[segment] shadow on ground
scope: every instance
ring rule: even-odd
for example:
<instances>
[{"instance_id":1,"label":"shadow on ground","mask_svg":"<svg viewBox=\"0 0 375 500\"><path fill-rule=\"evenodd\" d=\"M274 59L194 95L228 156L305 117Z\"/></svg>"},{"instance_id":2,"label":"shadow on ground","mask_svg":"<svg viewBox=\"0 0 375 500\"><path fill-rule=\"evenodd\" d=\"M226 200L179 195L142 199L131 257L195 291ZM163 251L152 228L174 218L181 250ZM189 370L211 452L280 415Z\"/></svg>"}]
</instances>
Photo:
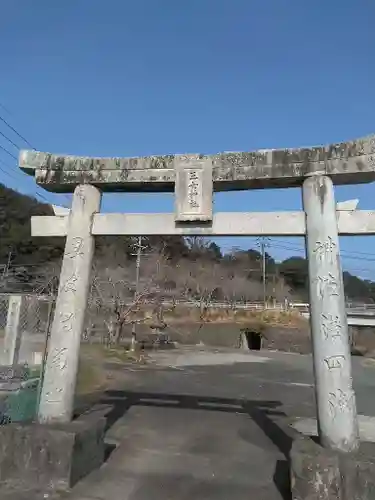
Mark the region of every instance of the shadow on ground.
<instances>
[{"instance_id":1,"label":"shadow on ground","mask_svg":"<svg viewBox=\"0 0 375 500\"><path fill-rule=\"evenodd\" d=\"M289 455L293 439L297 433L288 426L274 420L287 415L278 409L282 406L280 401L268 401L195 396L191 395L186 395L109 390L100 395L96 394L90 396L85 408L82 407L77 416L97 411L102 413L106 418L106 430L108 431L119 419L123 417L130 408L136 406L149 406L153 407L174 408L243 414L248 415L282 454L286 458L277 460L273 476L273 480L283 499L291 500L289 472ZM107 451L107 458L116 446L111 444Z\"/></svg>"}]
</instances>

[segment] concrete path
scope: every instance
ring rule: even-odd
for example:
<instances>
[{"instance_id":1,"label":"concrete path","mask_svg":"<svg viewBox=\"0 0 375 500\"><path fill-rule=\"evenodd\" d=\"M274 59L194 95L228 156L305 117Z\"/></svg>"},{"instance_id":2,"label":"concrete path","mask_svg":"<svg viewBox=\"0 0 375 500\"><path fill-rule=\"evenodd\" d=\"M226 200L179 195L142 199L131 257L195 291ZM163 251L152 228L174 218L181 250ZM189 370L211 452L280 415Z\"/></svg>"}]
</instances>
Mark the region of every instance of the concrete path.
<instances>
[{"instance_id":1,"label":"concrete path","mask_svg":"<svg viewBox=\"0 0 375 500\"><path fill-rule=\"evenodd\" d=\"M266 500L287 498L288 478L286 458L279 445L287 452L290 442L285 434L278 443L275 439L278 431L269 436L258 425L269 426L268 433L272 430L274 424L266 415L273 412L271 404L262 406L248 402L244 407L226 400L208 401L193 398L164 400L148 395L136 405L131 407L123 418L118 420L109 433L109 441L118 445L103 468L84 480L74 489L74 499L150 500L225 499L242 500L250 498L260 498ZM249 416L252 412L257 413L255 420Z\"/></svg>"},{"instance_id":2,"label":"concrete path","mask_svg":"<svg viewBox=\"0 0 375 500\"><path fill-rule=\"evenodd\" d=\"M287 460L292 440L298 433L292 426L295 422L311 422L315 414L311 356L264 351L255 354L228 350L185 348L174 351L154 353L146 365L110 365L123 373L126 382L121 390L107 392L90 411L107 415L109 427L106 438L111 454L103 467L81 481L67 498L74 500L155 500L220 499L247 500L255 497L264 500L290 500ZM358 358L353 358L353 370L359 413L375 417L375 363ZM42 496L8 497L12 500L30 499L41 500Z\"/></svg>"},{"instance_id":3,"label":"concrete path","mask_svg":"<svg viewBox=\"0 0 375 500\"><path fill-rule=\"evenodd\" d=\"M305 422L315 416L311 357L274 352L246 353L221 349L215 350L185 348L181 350L155 353L147 366L129 367L129 385L122 391L113 391L106 394L97 410L106 412L111 409L108 418L112 425L107 434L107 440L115 449L102 469L83 480L74 490L72 498L76 500L100 499L145 500L225 499L242 500L253 498L268 500L290 499L287 458L293 438L298 432L291 426L296 422ZM374 365L354 358L353 367L360 411L367 410L375 416L375 405L372 398L375 381Z\"/></svg>"}]
</instances>

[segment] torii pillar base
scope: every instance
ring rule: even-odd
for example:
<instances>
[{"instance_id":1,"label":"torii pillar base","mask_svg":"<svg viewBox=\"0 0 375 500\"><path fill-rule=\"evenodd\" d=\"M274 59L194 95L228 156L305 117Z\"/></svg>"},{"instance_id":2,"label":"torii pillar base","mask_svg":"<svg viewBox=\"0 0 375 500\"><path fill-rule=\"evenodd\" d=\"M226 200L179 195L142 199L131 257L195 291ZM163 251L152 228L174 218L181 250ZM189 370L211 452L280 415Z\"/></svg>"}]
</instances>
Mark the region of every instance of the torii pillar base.
<instances>
[{"instance_id":1,"label":"torii pillar base","mask_svg":"<svg viewBox=\"0 0 375 500\"><path fill-rule=\"evenodd\" d=\"M293 444L290 457L292 500L375 500L375 443L361 443L359 451L347 453L325 448L309 437L301 436L296 439Z\"/></svg>"},{"instance_id":2,"label":"torii pillar base","mask_svg":"<svg viewBox=\"0 0 375 500\"><path fill-rule=\"evenodd\" d=\"M59 491L67 491L81 479L103 464L105 448L104 441L105 418L95 418L87 416L65 423L42 424L36 423L17 423L0 426L0 494L2 498L2 489L10 489L15 492L27 489L27 491L34 490L46 495Z\"/></svg>"}]
</instances>

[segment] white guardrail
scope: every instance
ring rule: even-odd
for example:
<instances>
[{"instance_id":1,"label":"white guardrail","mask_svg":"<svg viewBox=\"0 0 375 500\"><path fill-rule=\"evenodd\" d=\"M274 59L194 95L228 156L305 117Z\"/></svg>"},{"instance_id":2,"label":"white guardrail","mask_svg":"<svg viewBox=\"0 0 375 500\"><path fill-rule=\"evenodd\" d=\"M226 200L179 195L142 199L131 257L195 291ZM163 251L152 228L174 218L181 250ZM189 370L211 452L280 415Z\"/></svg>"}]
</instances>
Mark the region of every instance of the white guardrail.
<instances>
[{"instance_id":1,"label":"white guardrail","mask_svg":"<svg viewBox=\"0 0 375 500\"><path fill-rule=\"evenodd\" d=\"M238 309L250 310L291 311L297 311L303 314L309 313L309 304L300 302L275 302L271 301L267 303L260 301L243 303L239 302L235 303L228 302L212 301L209 303L197 300L179 300L162 301L162 305L169 307L173 307L177 305L183 305L189 307L194 307L198 308L202 307L207 308ZM350 316L375 316L375 304L361 304L348 302L346 306L347 314ZM123 305L131 306L132 303L124 303Z\"/></svg>"},{"instance_id":2,"label":"white guardrail","mask_svg":"<svg viewBox=\"0 0 375 500\"><path fill-rule=\"evenodd\" d=\"M207 304L202 304L198 301L189 301L177 300L173 302L163 302L164 305L184 305L194 307L199 307L203 305L207 307L231 309L262 310L296 310L302 313L305 312L309 312L309 303L287 302L284 303L280 302L273 302L269 303L259 302L237 303L221 302L211 302ZM375 315L375 304L363 304L347 303L347 312L351 315Z\"/></svg>"}]
</instances>

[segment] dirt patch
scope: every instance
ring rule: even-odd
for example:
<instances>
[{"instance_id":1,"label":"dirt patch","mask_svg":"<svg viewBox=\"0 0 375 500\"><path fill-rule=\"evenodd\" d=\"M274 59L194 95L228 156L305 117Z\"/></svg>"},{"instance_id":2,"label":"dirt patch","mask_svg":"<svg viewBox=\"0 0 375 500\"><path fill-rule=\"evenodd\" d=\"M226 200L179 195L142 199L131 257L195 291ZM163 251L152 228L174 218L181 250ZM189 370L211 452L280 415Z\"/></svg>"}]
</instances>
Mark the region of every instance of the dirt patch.
<instances>
[{"instance_id":1,"label":"dirt patch","mask_svg":"<svg viewBox=\"0 0 375 500\"><path fill-rule=\"evenodd\" d=\"M109 349L101 344L82 344L81 347L76 393L80 396L96 392L102 390L111 389L119 380L124 381L124 375L115 370L108 369L108 362L114 365L119 364L123 366L135 364L143 364L147 362L147 355L139 351L132 353L128 352L123 346Z\"/></svg>"}]
</instances>

